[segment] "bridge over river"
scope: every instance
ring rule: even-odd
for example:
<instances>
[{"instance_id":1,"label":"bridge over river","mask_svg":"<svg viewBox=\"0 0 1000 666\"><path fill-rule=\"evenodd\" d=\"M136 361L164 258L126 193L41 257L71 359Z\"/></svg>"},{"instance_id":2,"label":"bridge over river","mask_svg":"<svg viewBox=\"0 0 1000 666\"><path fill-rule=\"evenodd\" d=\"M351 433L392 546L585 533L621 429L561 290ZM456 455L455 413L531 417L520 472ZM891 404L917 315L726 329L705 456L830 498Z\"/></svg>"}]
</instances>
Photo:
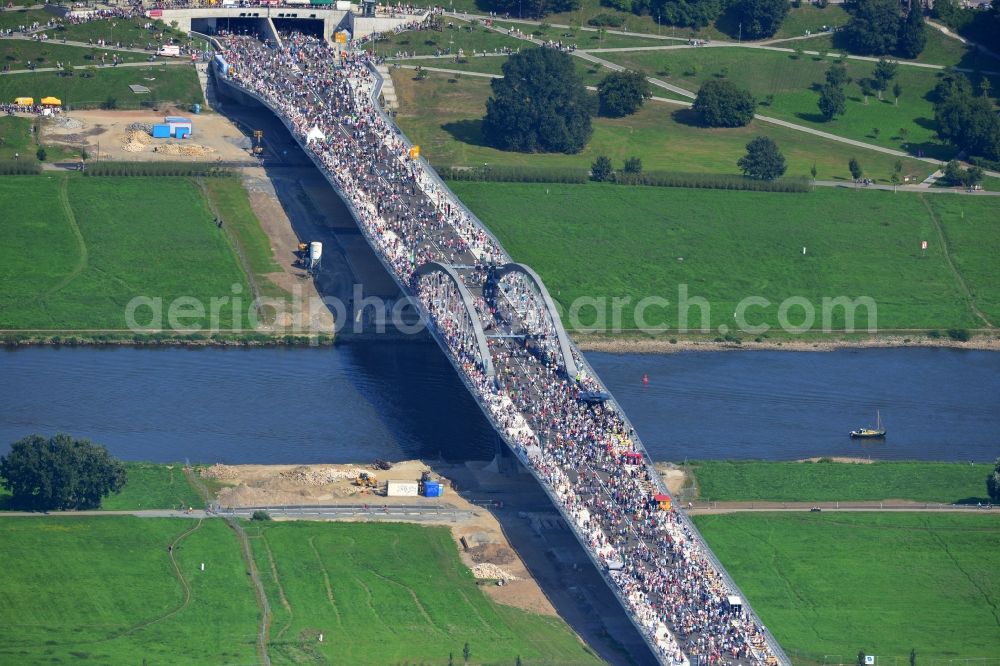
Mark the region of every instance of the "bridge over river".
<instances>
[{"instance_id":1,"label":"bridge over river","mask_svg":"<svg viewBox=\"0 0 1000 666\"><path fill-rule=\"evenodd\" d=\"M529 266L514 262L491 232L466 208L422 159L415 159L410 143L378 104L382 78L365 53L340 54L323 41L299 35L285 35L279 48L246 36L221 37L213 68L219 87L234 97L250 96L275 113L338 192L382 263L415 305L430 332L498 434L545 490L661 664L791 664L683 511L674 505L627 417L567 335L543 282Z\"/></svg>"}]
</instances>

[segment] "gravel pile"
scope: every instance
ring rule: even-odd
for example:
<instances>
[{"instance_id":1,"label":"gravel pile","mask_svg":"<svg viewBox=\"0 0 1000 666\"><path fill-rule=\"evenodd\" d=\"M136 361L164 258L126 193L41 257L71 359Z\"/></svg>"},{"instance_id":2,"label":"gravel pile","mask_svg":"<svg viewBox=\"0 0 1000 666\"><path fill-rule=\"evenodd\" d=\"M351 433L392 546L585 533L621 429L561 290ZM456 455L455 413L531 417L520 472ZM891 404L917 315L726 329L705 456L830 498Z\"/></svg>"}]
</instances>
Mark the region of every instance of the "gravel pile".
<instances>
[{"instance_id":1,"label":"gravel pile","mask_svg":"<svg viewBox=\"0 0 1000 666\"><path fill-rule=\"evenodd\" d=\"M344 480L356 478L362 470L358 468L339 469L335 468L321 468L315 469L304 465L293 469L284 471L280 475L283 479L292 481L297 484L315 486L319 486Z\"/></svg>"},{"instance_id":2,"label":"gravel pile","mask_svg":"<svg viewBox=\"0 0 1000 666\"><path fill-rule=\"evenodd\" d=\"M221 464L215 464L207 468L202 469L200 473L202 477L223 480L235 480L238 476L238 471L233 467Z\"/></svg>"}]
</instances>

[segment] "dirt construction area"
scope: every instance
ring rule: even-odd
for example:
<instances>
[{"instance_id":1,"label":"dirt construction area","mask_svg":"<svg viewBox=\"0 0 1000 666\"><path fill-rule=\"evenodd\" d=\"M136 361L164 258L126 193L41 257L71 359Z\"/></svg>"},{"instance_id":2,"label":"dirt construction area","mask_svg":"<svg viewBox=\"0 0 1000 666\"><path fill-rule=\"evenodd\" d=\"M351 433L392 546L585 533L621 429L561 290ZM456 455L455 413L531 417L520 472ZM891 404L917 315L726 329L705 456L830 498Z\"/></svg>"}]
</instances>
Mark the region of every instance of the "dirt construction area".
<instances>
[{"instance_id":1,"label":"dirt construction area","mask_svg":"<svg viewBox=\"0 0 1000 666\"><path fill-rule=\"evenodd\" d=\"M45 120L41 128L41 139L44 143L69 145L75 147L85 146L92 159L153 162L160 161L246 161L254 159L251 153L252 139L244 135L225 117L214 113L192 114L189 110L162 106L158 111L151 110L129 111L107 110L85 110L68 112ZM154 139L148 130L154 124L163 123L165 116L183 116L192 120L193 135L185 139Z\"/></svg>"},{"instance_id":2,"label":"dirt construction area","mask_svg":"<svg viewBox=\"0 0 1000 666\"><path fill-rule=\"evenodd\" d=\"M340 505L399 506L456 509L464 516L456 520L445 513L441 519L419 519L419 524L442 524L450 528L464 564L470 568L476 578L504 583L484 585L484 590L498 602L542 614L557 615L555 610L507 539L497 519L487 510L466 500L453 490L451 480L441 472L449 467L436 462L431 476L445 486L445 495L439 499L420 496L386 497L385 492L387 480L417 482L430 467L418 460L394 463L389 470L375 469L373 465L214 465L200 471L201 476L222 486L215 495L222 508L234 507L290 505ZM356 480L361 472L375 476L376 488L357 485ZM463 475L471 472L465 464L455 464L455 471ZM346 520L368 521L363 515ZM403 519L394 513L392 520Z\"/></svg>"}]
</instances>

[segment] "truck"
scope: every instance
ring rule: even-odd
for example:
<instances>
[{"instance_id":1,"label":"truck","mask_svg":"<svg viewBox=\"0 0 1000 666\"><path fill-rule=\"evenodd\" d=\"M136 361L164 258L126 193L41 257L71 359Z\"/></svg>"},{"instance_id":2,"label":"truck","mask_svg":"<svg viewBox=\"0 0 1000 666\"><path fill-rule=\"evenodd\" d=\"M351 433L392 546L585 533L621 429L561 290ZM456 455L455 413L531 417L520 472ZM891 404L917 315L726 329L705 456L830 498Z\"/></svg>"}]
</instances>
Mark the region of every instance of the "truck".
<instances>
[{"instance_id":1,"label":"truck","mask_svg":"<svg viewBox=\"0 0 1000 666\"><path fill-rule=\"evenodd\" d=\"M157 55L162 56L180 56L180 45L175 45L170 44L168 45L162 45L157 51Z\"/></svg>"}]
</instances>

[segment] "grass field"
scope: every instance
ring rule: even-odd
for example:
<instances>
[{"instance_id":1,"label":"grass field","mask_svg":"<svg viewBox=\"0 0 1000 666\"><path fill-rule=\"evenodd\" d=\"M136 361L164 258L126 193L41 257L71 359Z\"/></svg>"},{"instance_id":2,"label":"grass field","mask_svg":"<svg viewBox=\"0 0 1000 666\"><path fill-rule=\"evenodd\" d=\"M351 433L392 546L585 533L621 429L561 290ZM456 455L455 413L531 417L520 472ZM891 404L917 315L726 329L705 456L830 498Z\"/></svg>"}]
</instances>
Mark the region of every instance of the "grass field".
<instances>
[{"instance_id":1,"label":"grass field","mask_svg":"<svg viewBox=\"0 0 1000 666\"><path fill-rule=\"evenodd\" d=\"M138 510L166 508L202 507L203 503L186 478L180 464L169 465L150 463L126 463L127 471L127 483L120 493L110 496L103 501L101 508L105 510Z\"/></svg>"},{"instance_id":2,"label":"grass field","mask_svg":"<svg viewBox=\"0 0 1000 666\"><path fill-rule=\"evenodd\" d=\"M698 484L700 497L718 501L761 500L797 502L878 500L899 499L929 502L954 503L986 502L985 479L993 469L993 465L923 462L829 463L749 461L743 462L717 461L695 461L691 462Z\"/></svg>"},{"instance_id":3,"label":"grass field","mask_svg":"<svg viewBox=\"0 0 1000 666\"><path fill-rule=\"evenodd\" d=\"M122 510L171 509L196 506L201 507L203 503L185 478L181 465L170 465L135 462L126 462L127 474L127 483L120 493L111 495L103 500L101 509L112 511ZM7 503L10 496L4 487L0 487L0 509L12 509Z\"/></svg>"},{"instance_id":4,"label":"grass field","mask_svg":"<svg viewBox=\"0 0 1000 666\"><path fill-rule=\"evenodd\" d=\"M13 160L15 153L25 157L33 157L36 149L33 142L31 133L32 123L29 118L10 116L1 116L0 121L0 160Z\"/></svg>"},{"instance_id":5,"label":"grass field","mask_svg":"<svg viewBox=\"0 0 1000 666\"><path fill-rule=\"evenodd\" d=\"M470 572L459 562L456 546L447 528L397 524L299 523L270 524L260 529L258 537L250 527L255 559L265 578L273 616L270 653L276 663L301 663L306 662L368 664L446 664L451 652L458 664L466 641L470 644L473 664L513 664L519 654L526 664L581 664L600 663L559 619L536 615L493 603L477 586ZM317 634L324 633L324 643L317 643Z\"/></svg>"},{"instance_id":6,"label":"grass field","mask_svg":"<svg viewBox=\"0 0 1000 666\"><path fill-rule=\"evenodd\" d=\"M748 88L759 101L772 94L773 103L757 108L760 113L860 141L898 149L905 147L912 154L921 151L927 156L945 160L953 158L957 150L936 138L933 105L928 96L938 81L936 71L910 67L899 67L897 79L903 89L897 105L889 88L882 101L870 96L866 106L857 81L871 76L874 63L852 60L846 61L849 75L855 82L847 87L847 112L831 122L825 122L818 110L816 86L824 81L824 74L834 59L816 56L797 57L793 54L757 49L732 48L691 49L671 51L612 53L605 58L621 65L657 76L668 76L670 82L694 92L712 78L724 76L741 86ZM1000 78L994 78L993 89L1000 89Z\"/></svg>"},{"instance_id":7,"label":"grass field","mask_svg":"<svg viewBox=\"0 0 1000 666\"><path fill-rule=\"evenodd\" d=\"M86 178L61 175L30 177L15 176L0 179L0 198L8 206L0 224L5 242L0 248L0 329L125 329L125 307L136 295L163 299L164 328L168 324L167 309L175 297L194 296L208 307L211 297L230 297L235 283L247 294L247 281L224 234L212 224L212 217L197 184L185 178ZM220 308L221 322L232 322L232 306ZM189 320L193 323L207 323L205 316Z\"/></svg>"},{"instance_id":8,"label":"grass field","mask_svg":"<svg viewBox=\"0 0 1000 666\"><path fill-rule=\"evenodd\" d=\"M128 48L146 48L148 44L157 44L163 41L174 38L183 43L189 41L184 33L168 26L161 21L151 21L143 16L130 19L115 18L97 20L51 28L44 30L50 40L60 40L79 41L83 42L103 40L109 43L119 43ZM39 9L23 9L14 11L0 11L0 29L11 28L16 30L20 25L29 25L36 21L44 25L49 21L56 18L55 14ZM143 28L146 23L152 23L152 29Z\"/></svg>"},{"instance_id":9,"label":"grass field","mask_svg":"<svg viewBox=\"0 0 1000 666\"><path fill-rule=\"evenodd\" d=\"M723 324L735 331L733 315L736 303L749 296L764 296L771 305L748 310L747 321L752 324L777 325L778 303L792 296L804 297L815 307L817 331L821 326L821 298L870 296L876 302L879 329L939 329L982 326L969 308L959 284L947 264L928 209L951 216L952 196L822 188L807 194L781 194L604 185L543 185L459 182L451 185L457 195L489 225L516 259L535 267L563 309L582 297L631 297L631 305L648 296L668 298L670 307L652 306L646 313L647 325L666 323L675 331L678 323L678 285L687 284L689 296L702 296L710 302L712 330ZM961 243L953 242L952 250L978 269L964 275L975 293L995 293L988 266L997 253L997 202L984 198L962 198ZM843 308L832 310L831 329L843 328ZM623 309L622 329L633 328L632 306ZM693 307L689 327L701 327L701 309ZM994 317L1000 314L986 297L978 305ZM591 308L579 312L582 325L594 323ZM855 327L865 330L865 310L859 308ZM926 257L921 257L920 239L931 238ZM788 320L801 324L801 307Z\"/></svg>"},{"instance_id":10,"label":"grass field","mask_svg":"<svg viewBox=\"0 0 1000 666\"><path fill-rule=\"evenodd\" d=\"M448 75L431 73L424 81L416 81L412 70L394 70L393 79L401 107L395 120L433 165L522 165L589 168L598 155L609 155L618 169L628 156L640 156L645 170L727 173L739 173L736 162L745 152L745 146L755 135L768 135L776 141L786 157L789 175L806 176L815 163L820 179L850 179L848 161L856 155L870 177L886 180L892 174L896 158L756 121L746 128L708 129L690 125L690 112L681 107L659 102L647 102L640 112L622 119L593 118L594 134L586 148L578 155L521 153L500 151L485 145L480 133L481 122L490 93L489 80L465 76L451 84ZM923 179L933 169L929 164L903 158L904 173ZM473 62L492 61L496 58L477 58Z\"/></svg>"},{"instance_id":11,"label":"grass field","mask_svg":"<svg viewBox=\"0 0 1000 666\"><path fill-rule=\"evenodd\" d=\"M61 76L59 72L36 72L0 77L0 99L11 100L18 96L29 96L38 99L47 96L54 96L70 107L96 106L105 104L112 97L119 108L137 108L144 102L173 102L187 104L204 101L194 66L186 65L152 65L145 67L96 68L93 73L77 70L72 77ZM151 93L136 95L127 87L132 84L140 84L150 88Z\"/></svg>"},{"instance_id":12,"label":"grass field","mask_svg":"<svg viewBox=\"0 0 1000 666\"><path fill-rule=\"evenodd\" d=\"M916 650L918 665L943 666L961 658L995 658L1000 651L998 602L1000 598L1000 522L992 515L845 513L741 514L697 516L695 522L764 622L797 663L853 663L859 650L879 656L879 664L907 664L911 648Z\"/></svg>"},{"instance_id":13,"label":"grass field","mask_svg":"<svg viewBox=\"0 0 1000 666\"><path fill-rule=\"evenodd\" d=\"M41 42L14 40L0 40L0 63L7 65L13 70L28 70L28 61L41 68L55 67L57 62L61 62L64 66L100 65L102 53L107 55L107 62L110 67L112 54L116 53L123 62L138 62L147 60L148 55L129 51L119 51L97 47L91 48L62 44L53 41Z\"/></svg>"},{"instance_id":14,"label":"grass field","mask_svg":"<svg viewBox=\"0 0 1000 666\"><path fill-rule=\"evenodd\" d=\"M128 517L41 517L0 519L0 559L5 563L0 572L0 661L13 664L93 663L256 664L255 644L258 612L236 538L221 520L144 519ZM175 571L166 548L172 544L179 569Z\"/></svg>"}]
</instances>

